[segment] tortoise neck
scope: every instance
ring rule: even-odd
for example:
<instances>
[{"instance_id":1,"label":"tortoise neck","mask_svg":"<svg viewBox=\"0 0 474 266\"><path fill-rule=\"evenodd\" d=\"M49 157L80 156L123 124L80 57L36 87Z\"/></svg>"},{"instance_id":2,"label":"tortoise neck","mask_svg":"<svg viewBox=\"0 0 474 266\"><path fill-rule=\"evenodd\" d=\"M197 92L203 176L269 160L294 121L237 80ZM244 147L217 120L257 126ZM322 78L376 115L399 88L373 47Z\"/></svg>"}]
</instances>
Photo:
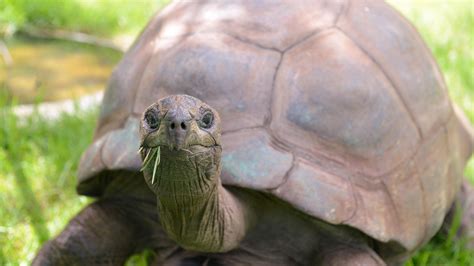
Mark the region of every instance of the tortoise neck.
<instances>
[{"instance_id":1,"label":"tortoise neck","mask_svg":"<svg viewBox=\"0 0 474 266\"><path fill-rule=\"evenodd\" d=\"M193 158L189 160L183 160L179 158L169 157L164 154L158 170L157 200L158 210L163 228L170 237L186 249L208 252L223 252L237 246L245 234L247 227L246 216L246 209L240 200L220 184L220 164L215 164L220 161L220 151L211 164L202 163L203 158Z\"/></svg>"},{"instance_id":2,"label":"tortoise neck","mask_svg":"<svg viewBox=\"0 0 474 266\"><path fill-rule=\"evenodd\" d=\"M222 244L223 240L223 236L219 230L220 214L218 187L214 186L209 192L201 195L175 194L160 195L157 199L158 210L163 228L168 234L170 238L174 240L187 249L203 251L218 250Z\"/></svg>"},{"instance_id":3,"label":"tortoise neck","mask_svg":"<svg viewBox=\"0 0 474 266\"><path fill-rule=\"evenodd\" d=\"M214 191L219 180L220 172L220 150L211 149L207 152L200 154L189 154L185 152L177 152L166 149L161 150L161 159L157 169L155 192L159 198L173 198L177 203L188 204L195 200L202 198L208 198Z\"/></svg>"}]
</instances>

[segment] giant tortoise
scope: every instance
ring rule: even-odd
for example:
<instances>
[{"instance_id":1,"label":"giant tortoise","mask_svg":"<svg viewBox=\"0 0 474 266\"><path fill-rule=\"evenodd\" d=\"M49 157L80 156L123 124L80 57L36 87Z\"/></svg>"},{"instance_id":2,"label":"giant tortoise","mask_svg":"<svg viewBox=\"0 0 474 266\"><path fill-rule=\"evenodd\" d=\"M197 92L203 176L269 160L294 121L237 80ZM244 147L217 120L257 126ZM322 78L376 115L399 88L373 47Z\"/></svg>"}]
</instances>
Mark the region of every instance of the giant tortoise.
<instances>
[{"instance_id":1,"label":"giant tortoise","mask_svg":"<svg viewBox=\"0 0 474 266\"><path fill-rule=\"evenodd\" d=\"M113 73L106 92L93 142L83 155L78 172L78 194L100 197L75 217L61 234L42 248L34 262L38 265L57 264L71 265L122 264L130 255L147 248L157 252L154 263L162 265L377 265L401 263L437 233L454 202L465 199L471 189L463 179L463 170L473 150L472 129L462 113L453 106L437 64L415 29L403 17L382 1L315 0L307 1L243 1L185 1L173 3L152 19ZM474 214L473 205L465 204L465 216ZM472 224L466 223L463 228L472 235Z\"/></svg>"}]
</instances>

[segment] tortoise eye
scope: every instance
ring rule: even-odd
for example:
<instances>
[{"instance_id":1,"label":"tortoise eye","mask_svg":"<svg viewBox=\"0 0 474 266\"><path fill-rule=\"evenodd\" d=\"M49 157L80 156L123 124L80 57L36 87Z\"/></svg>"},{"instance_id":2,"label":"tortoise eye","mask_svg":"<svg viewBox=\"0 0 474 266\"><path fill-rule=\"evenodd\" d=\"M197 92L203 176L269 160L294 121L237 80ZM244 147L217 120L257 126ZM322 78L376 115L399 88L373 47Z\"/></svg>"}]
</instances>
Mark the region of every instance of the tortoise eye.
<instances>
[{"instance_id":1,"label":"tortoise eye","mask_svg":"<svg viewBox=\"0 0 474 266\"><path fill-rule=\"evenodd\" d=\"M212 112L208 111L202 116L202 117L199 124L200 124L200 127L203 128L207 129L213 126L214 116Z\"/></svg>"},{"instance_id":2,"label":"tortoise eye","mask_svg":"<svg viewBox=\"0 0 474 266\"><path fill-rule=\"evenodd\" d=\"M160 124L160 119L159 121L158 113L155 109L151 109L147 111L144 116L144 120L148 127L153 130L158 128Z\"/></svg>"}]
</instances>

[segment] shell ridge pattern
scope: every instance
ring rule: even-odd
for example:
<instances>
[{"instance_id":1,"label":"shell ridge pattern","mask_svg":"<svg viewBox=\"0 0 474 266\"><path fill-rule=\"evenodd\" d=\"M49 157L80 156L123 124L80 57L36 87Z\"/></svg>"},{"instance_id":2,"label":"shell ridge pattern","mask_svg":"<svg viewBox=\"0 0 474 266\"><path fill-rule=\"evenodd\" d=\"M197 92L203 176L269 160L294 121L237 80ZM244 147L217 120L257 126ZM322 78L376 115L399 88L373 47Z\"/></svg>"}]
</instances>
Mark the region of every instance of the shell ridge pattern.
<instances>
[{"instance_id":1,"label":"shell ridge pattern","mask_svg":"<svg viewBox=\"0 0 474 266\"><path fill-rule=\"evenodd\" d=\"M367 223L368 209L359 191L351 187L352 188L354 192L354 196L356 204L356 208L352 215L347 219L345 219L342 223L350 225L352 220L356 218L356 214L360 214L358 216L362 218L364 224ZM359 213L363 211L363 215Z\"/></svg>"},{"instance_id":2,"label":"shell ridge pattern","mask_svg":"<svg viewBox=\"0 0 474 266\"><path fill-rule=\"evenodd\" d=\"M86 180L95 175L102 170L106 166L102 157L102 150L104 145L102 144L108 139L108 134L103 136L102 136L94 142L94 144L87 148L81 157L78 168L77 173L77 177L80 183L81 181ZM98 158L98 166L93 161L94 158Z\"/></svg>"},{"instance_id":3,"label":"shell ridge pattern","mask_svg":"<svg viewBox=\"0 0 474 266\"><path fill-rule=\"evenodd\" d=\"M100 161L100 163L105 167L103 168L110 169L109 166L109 165L106 164L104 158L103 158L105 143L107 143L111 134L109 133L103 136L105 138L100 147L98 152L99 156L98 157ZM123 128L123 126L119 129L117 130L119 130Z\"/></svg>"},{"instance_id":4,"label":"shell ridge pattern","mask_svg":"<svg viewBox=\"0 0 474 266\"><path fill-rule=\"evenodd\" d=\"M319 167L313 167L311 162L301 158L295 157L291 167L287 173L288 177L280 184L276 187L268 191L274 195L284 199L298 210L309 213L312 217L326 221L332 224L347 224L346 221L351 219L355 214L358 209L358 205L357 198L354 192L352 183L347 175L336 174ZM335 202L333 197L328 195L319 185L330 189L337 186L341 180L346 190L340 195L344 198ZM306 195L305 200L300 196L295 197L289 196L296 187L300 187L303 191L301 195ZM326 204L320 205L316 202L314 196L318 196L320 200L329 200L330 202ZM343 212L336 215L335 211L338 207ZM331 180L331 176L335 178L340 181ZM314 207L319 205L321 207ZM317 193L318 195L312 194Z\"/></svg>"},{"instance_id":5,"label":"shell ridge pattern","mask_svg":"<svg viewBox=\"0 0 474 266\"><path fill-rule=\"evenodd\" d=\"M179 5L176 1L166 6L156 17L151 19L147 24L142 32L138 35L137 39L133 42L131 46L121 61L125 59L132 50L138 49L139 44L145 40L150 35L154 35L153 30L154 28L158 28L161 31L164 22L170 11L174 8ZM144 76L145 71L152 60L151 60L156 51L156 43L158 38L154 36L147 41L152 43L143 43L144 48L142 49L147 49L149 45L154 45L153 50L151 54L146 58L145 67L141 73L139 79L137 88L132 88L132 102L129 109L129 115L124 118L123 123L117 130L123 129L127 121L131 115L134 115L134 110L136 102L137 97L139 93Z\"/></svg>"},{"instance_id":6,"label":"shell ridge pattern","mask_svg":"<svg viewBox=\"0 0 474 266\"><path fill-rule=\"evenodd\" d=\"M383 179L381 182L384 192L388 195L388 199L393 211L394 211L395 215L394 215L397 220L397 221L395 224L398 228L399 229L402 225L400 221L400 212L393 198L391 193L387 186L387 184ZM396 230L398 231L402 231L403 230Z\"/></svg>"},{"instance_id":7,"label":"shell ridge pattern","mask_svg":"<svg viewBox=\"0 0 474 266\"><path fill-rule=\"evenodd\" d=\"M256 129L264 129L263 125L258 125L256 126L245 127L241 128L233 129L225 131L222 132L222 135L225 135L235 133L242 131Z\"/></svg>"},{"instance_id":8,"label":"shell ridge pattern","mask_svg":"<svg viewBox=\"0 0 474 266\"><path fill-rule=\"evenodd\" d=\"M276 190L281 187L288 181L289 177L295 166L296 157L292 151L286 151L289 152L292 156L292 161L291 166L286 172L282 179L282 180L279 184L272 188L270 188L267 190L271 192Z\"/></svg>"},{"instance_id":9,"label":"shell ridge pattern","mask_svg":"<svg viewBox=\"0 0 474 266\"><path fill-rule=\"evenodd\" d=\"M413 154L411 155L405 160L401 162L396 166L392 169L383 174L376 176L376 178L380 178L383 182L383 177L388 176L398 171L407 164L407 162L413 161L420 151L423 144L438 134L440 130L443 130L446 126L448 124L449 120L448 120L440 126L440 127L430 134L430 137L426 139L427 138L423 139L413 152Z\"/></svg>"},{"instance_id":10,"label":"shell ridge pattern","mask_svg":"<svg viewBox=\"0 0 474 266\"><path fill-rule=\"evenodd\" d=\"M313 163L319 160L315 159L318 158L323 161L338 165L340 167L346 169L344 162L328 155L320 152L310 152L296 144L290 144L283 140L278 135L274 134L272 128L265 128L266 130L272 138L272 140L279 144L279 147L284 147L284 150L292 153L297 157L302 158L308 161ZM289 148L293 146L299 149L295 151Z\"/></svg>"},{"instance_id":11,"label":"shell ridge pattern","mask_svg":"<svg viewBox=\"0 0 474 266\"><path fill-rule=\"evenodd\" d=\"M225 32L218 32L224 34L230 37L243 43L249 44L258 48L266 50L274 51L280 53L280 54L284 52L276 48L264 46L264 45L257 43L253 41L237 35L232 34ZM207 33L209 32L205 31L201 33Z\"/></svg>"},{"instance_id":12,"label":"shell ridge pattern","mask_svg":"<svg viewBox=\"0 0 474 266\"><path fill-rule=\"evenodd\" d=\"M428 242L430 237L429 232L430 227L428 215L428 205L426 197L427 193L425 192L425 188L421 179L418 179L420 184L420 187L422 191L423 199L423 204L425 209L424 213L425 223L425 228L423 237L420 246L424 243ZM448 154L450 154L450 159L448 165L448 169L451 165L453 160L451 156L452 156L452 151L450 145L449 146L450 140L449 131L447 127L447 125L450 121L452 116L453 116L454 112L451 112L449 116L447 121L442 123L441 127L432 134L431 135L435 136L441 132L438 131L443 131L446 145L445 144Z\"/></svg>"},{"instance_id":13,"label":"shell ridge pattern","mask_svg":"<svg viewBox=\"0 0 474 266\"><path fill-rule=\"evenodd\" d=\"M333 27L337 25L339 21L339 20L343 15L347 14L348 10L349 10L351 5L351 1L349 0L345 0L345 2L341 5L341 9L339 13L335 19L334 24L333 22Z\"/></svg>"},{"instance_id":14,"label":"shell ridge pattern","mask_svg":"<svg viewBox=\"0 0 474 266\"><path fill-rule=\"evenodd\" d=\"M428 227L428 220L427 216L428 212L426 195L427 195L425 188L421 179L422 178L416 178L419 188L420 186L422 202L423 210L423 218L424 218L422 222L423 224L423 232L420 243L419 242L418 247L420 247L425 241L427 237L429 225Z\"/></svg>"},{"instance_id":15,"label":"shell ridge pattern","mask_svg":"<svg viewBox=\"0 0 474 266\"><path fill-rule=\"evenodd\" d=\"M437 131L430 135L430 138L424 139L416 149L412 155L399 165L385 174L379 176L385 192L388 196L389 201L395 214L397 220L396 227L404 227L400 219L400 211L395 202L390 191L387 186L387 184L384 179L384 177L388 177L403 169L407 164L407 162L414 161L421 151L421 147L434 138L441 132L439 131L445 131L445 136L448 137L445 130L447 123L444 123ZM421 180L418 178L414 178L416 179L422 193L422 198L423 212L424 222L423 220L424 229L423 236L418 246L425 243L426 239L428 235L428 221L427 217L426 193L423 186ZM407 176L404 180L411 177L412 176ZM398 230L399 232L403 232L405 230Z\"/></svg>"},{"instance_id":16,"label":"shell ridge pattern","mask_svg":"<svg viewBox=\"0 0 474 266\"><path fill-rule=\"evenodd\" d=\"M349 222L357 213L359 209L359 202L357 199L353 179L352 181L352 176L347 176L346 178L348 181L350 188L351 194L353 199L353 203L355 204L354 208L352 209L352 213L347 218L342 220L341 223L342 224L348 224L348 220Z\"/></svg>"},{"instance_id":17,"label":"shell ridge pattern","mask_svg":"<svg viewBox=\"0 0 474 266\"><path fill-rule=\"evenodd\" d=\"M434 57L432 52L428 46L426 42L425 43L421 37L417 35L416 38L417 43L421 46L426 53L429 54L430 62L435 69L436 69L435 73L438 78L442 81L441 84L445 95L449 95L448 88L447 88L444 75L441 74L442 72L439 66L433 59ZM418 32L418 31L412 23L402 14L396 9L392 7L392 10L399 14L399 18L404 21L407 26L414 32ZM453 103L449 100L448 103L451 107L450 114L451 115L454 111ZM450 117L445 121L449 121ZM429 135L430 133L426 134Z\"/></svg>"},{"instance_id":18,"label":"shell ridge pattern","mask_svg":"<svg viewBox=\"0 0 474 266\"><path fill-rule=\"evenodd\" d=\"M316 35L318 35L335 27L339 19L342 15L344 12L348 10L350 5L350 1L346 0L341 5L340 10L336 16L335 16L334 20L330 25L326 27L321 29L317 29L300 38L300 39L289 45L280 52L284 53L290 50L294 47Z\"/></svg>"},{"instance_id":19,"label":"shell ridge pattern","mask_svg":"<svg viewBox=\"0 0 474 266\"><path fill-rule=\"evenodd\" d=\"M273 51L279 53L279 60L275 68L274 74L273 74L271 87L270 94L270 103L269 101L270 110L267 118L264 119L264 124L261 126L267 127L271 122L272 118L273 102L275 85L277 74L283 60L283 58L285 51L281 51L278 49L270 47L267 47L247 39L242 38L242 37L230 34L226 32L215 32L217 33L221 33L243 43L251 45L264 50ZM235 132L241 129L237 129L237 130L231 132Z\"/></svg>"},{"instance_id":20,"label":"shell ridge pattern","mask_svg":"<svg viewBox=\"0 0 474 266\"><path fill-rule=\"evenodd\" d=\"M283 52L286 53L286 52L291 50L295 47L309 39L313 38L317 38L321 37L317 35L322 35L327 32L330 31L336 27L332 26L328 26L328 27L314 31L303 37L299 40L290 45L286 48L285 48Z\"/></svg>"},{"instance_id":21,"label":"shell ridge pattern","mask_svg":"<svg viewBox=\"0 0 474 266\"><path fill-rule=\"evenodd\" d=\"M307 151L305 148L295 144L290 144L286 141L273 132L270 126L272 122L272 116L274 112L274 109L276 106L274 98L276 97L274 92L278 75L278 71L280 67L284 62L286 52L296 47L300 44L313 37L316 40L330 34L335 30L338 30L333 26L330 27L326 28L313 32L306 36L302 38L288 47L282 52L280 61L278 64L277 69L274 76L272 86L271 105L271 110L269 119L265 126L266 131L271 135L273 140L279 143L284 146L286 151L290 152L296 156L297 155L300 157L307 159L314 163L314 157L321 158L328 161L335 163L341 166L346 168L344 161L338 159L319 152L315 156L311 156L311 152ZM296 145L295 146L302 151L297 154L289 148ZM308 159L308 155L313 159Z\"/></svg>"},{"instance_id":22,"label":"shell ridge pattern","mask_svg":"<svg viewBox=\"0 0 474 266\"><path fill-rule=\"evenodd\" d=\"M273 116L274 108L274 104L275 92L274 94L276 81L279 71L280 67L283 61L285 52L281 52L279 60L272 78L272 83L270 93L270 108L268 116L264 121L264 125L266 130L269 131L269 125L271 124ZM269 133L272 137L273 135L270 131Z\"/></svg>"},{"instance_id":23,"label":"shell ridge pattern","mask_svg":"<svg viewBox=\"0 0 474 266\"><path fill-rule=\"evenodd\" d=\"M392 79L388 74L381 64L356 41L351 37L341 28L336 25L334 28L339 31L349 40L363 53L367 56L367 58L373 62L380 71L381 71L388 81L402 104L405 110L408 114L410 118L410 119L415 126L417 130L418 137L422 140L423 136L422 131L420 125L418 124L412 111L409 107L404 98L399 91Z\"/></svg>"},{"instance_id":24,"label":"shell ridge pattern","mask_svg":"<svg viewBox=\"0 0 474 266\"><path fill-rule=\"evenodd\" d=\"M145 71L149 66L149 64L153 61L152 59L156 53L157 45L156 46L157 41L155 38L152 42L152 45L154 45L153 50L153 51L149 57L147 58L146 65L143 72L141 74L140 80L138 83L138 88L134 90L133 100L134 99L133 104L131 104L131 108L129 112L134 113L135 107L137 100L137 98L140 93L142 89L142 85L144 81Z\"/></svg>"},{"instance_id":25,"label":"shell ridge pattern","mask_svg":"<svg viewBox=\"0 0 474 266\"><path fill-rule=\"evenodd\" d=\"M103 143L100 148L100 159L101 163L105 166L104 168L108 170L112 169L112 165L109 165L104 158L105 148L106 145L109 141L111 134L107 134L106 139ZM122 127L117 129L115 130L123 130L124 128Z\"/></svg>"},{"instance_id":26,"label":"shell ridge pattern","mask_svg":"<svg viewBox=\"0 0 474 266\"><path fill-rule=\"evenodd\" d=\"M133 169L139 171L139 166L135 163L141 160L139 155L132 151L138 150L138 144L139 142L137 133L133 133L138 131L139 122L139 118L131 114L132 115L128 115L123 124L120 128L114 130L107 133L105 140L101 146L100 151L100 159L105 168L110 170L127 169ZM115 142L117 137L120 138L124 136L124 133L127 138L126 143L120 152L117 152L110 148L114 145L110 145L110 141Z\"/></svg>"}]
</instances>

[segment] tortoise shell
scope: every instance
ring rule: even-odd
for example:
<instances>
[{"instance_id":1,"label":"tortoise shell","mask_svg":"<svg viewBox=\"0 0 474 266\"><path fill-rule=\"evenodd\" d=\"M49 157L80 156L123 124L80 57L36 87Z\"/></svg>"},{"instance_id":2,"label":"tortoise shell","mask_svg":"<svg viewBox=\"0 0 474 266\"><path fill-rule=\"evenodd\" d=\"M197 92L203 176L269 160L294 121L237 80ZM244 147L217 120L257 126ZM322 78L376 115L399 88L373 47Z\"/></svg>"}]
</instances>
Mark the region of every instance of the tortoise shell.
<instances>
[{"instance_id":1,"label":"tortoise shell","mask_svg":"<svg viewBox=\"0 0 474 266\"><path fill-rule=\"evenodd\" d=\"M219 1L185 1L172 4L152 19L113 73L106 91L93 143L83 155L79 170L78 192L87 195L100 195L115 170L138 171L142 162L137 153L139 145L139 119L144 109L158 99L171 94L187 94L201 99L219 111L223 124L222 184L257 190L272 194L312 217L331 223L351 226L381 242L394 242L409 250L413 250L430 239L439 228L460 186L464 166L470 153L468 138L454 112L441 74L431 54L414 28L393 9L381 1L299 1L290 3L270 1L234 1L230 3Z\"/></svg>"}]
</instances>

